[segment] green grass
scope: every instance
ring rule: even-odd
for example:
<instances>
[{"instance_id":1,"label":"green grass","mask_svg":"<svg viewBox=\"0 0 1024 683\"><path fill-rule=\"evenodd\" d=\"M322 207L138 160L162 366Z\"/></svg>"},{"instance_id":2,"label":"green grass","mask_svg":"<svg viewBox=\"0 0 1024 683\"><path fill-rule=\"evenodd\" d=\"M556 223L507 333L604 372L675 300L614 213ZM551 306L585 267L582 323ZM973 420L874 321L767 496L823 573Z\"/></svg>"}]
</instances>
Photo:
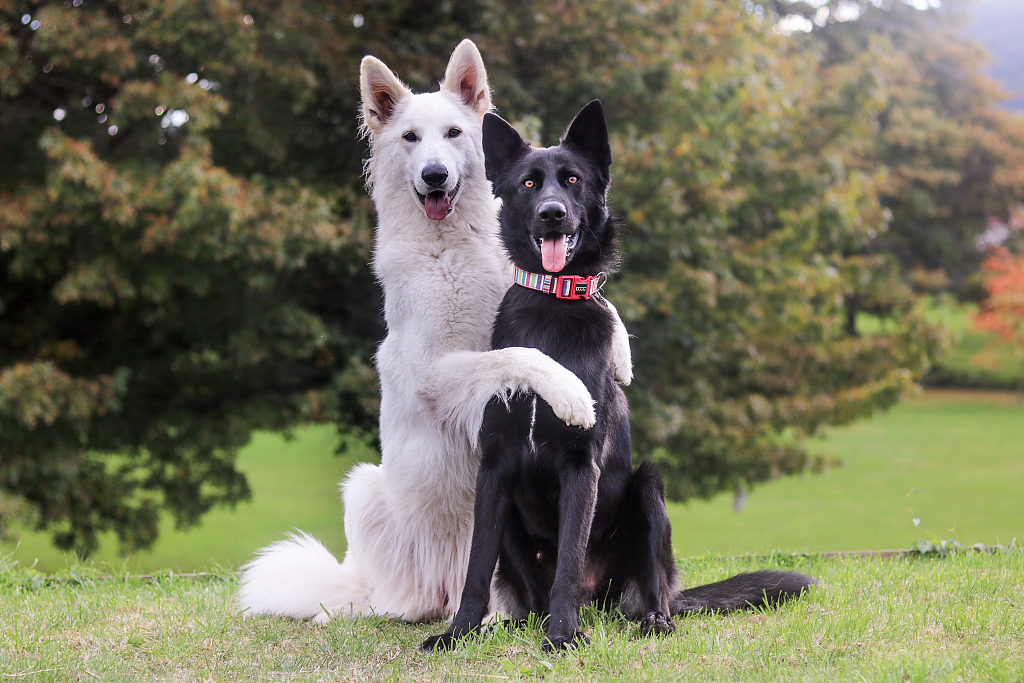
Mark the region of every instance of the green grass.
<instances>
[{"instance_id":1,"label":"green grass","mask_svg":"<svg viewBox=\"0 0 1024 683\"><path fill-rule=\"evenodd\" d=\"M585 613L584 626L593 640L590 646L558 656L540 650L540 630L497 630L471 641L454 653L421 654L414 645L444 628L442 623L408 624L372 618L335 622L325 626L265 617L242 619L231 599L235 580L229 575L194 582L164 574L150 579L105 579L83 570L58 582L20 569L0 568L0 679L25 682L104 681L568 681L889 681L1024 681L1024 551L1010 550L990 555L968 552L941 559L853 560L777 556L766 560L707 558L680 563L685 584L712 580L756 566L790 565L811 573L821 582L809 596L773 611L680 619L675 634L657 639L640 638L634 626L606 616Z\"/></svg>"},{"instance_id":2,"label":"green grass","mask_svg":"<svg viewBox=\"0 0 1024 683\"><path fill-rule=\"evenodd\" d=\"M811 444L811 449L840 458L844 465L825 474L778 480L753 489L741 513L733 512L730 494L711 500L669 505L675 551L687 557L712 552L727 555L773 551L802 552L907 548L921 538L954 538L966 545L1008 543L1014 538L1024 539L1024 463L1020 444L1024 442L1024 407L1010 394L930 391L870 420L837 430ZM153 550L124 560L117 555L114 540L108 537L93 560L103 566L136 572L172 569L179 572L239 566L256 550L296 527L313 532L340 558L345 546L337 484L355 460L370 457L364 450L335 457L336 434L329 426L300 429L290 443L275 435L261 434L240 455L240 466L250 478L255 499L233 510L216 510L189 534L166 529ZM25 533L13 558L26 567L37 560L40 570L55 571L75 562L50 547L48 535Z\"/></svg>"},{"instance_id":3,"label":"green grass","mask_svg":"<svg viewBox=\"0 0 1024 683\"><path fill-rule=\"evenodd\" d=\"M754 489L740 514L733 512L731 495L685 506L670 506L676 551L686 556L710 550L724 554L758 552L780 549L790 551L865 550L908 547L921 538L955 538L966 545L1007 543L1024 535L1024 456L1024 407L1012 394L930 391L872 419L836 431L810 444L812 450L842 459L843 465L824 474L779 480Z\"/></svg>"}]
</instances>

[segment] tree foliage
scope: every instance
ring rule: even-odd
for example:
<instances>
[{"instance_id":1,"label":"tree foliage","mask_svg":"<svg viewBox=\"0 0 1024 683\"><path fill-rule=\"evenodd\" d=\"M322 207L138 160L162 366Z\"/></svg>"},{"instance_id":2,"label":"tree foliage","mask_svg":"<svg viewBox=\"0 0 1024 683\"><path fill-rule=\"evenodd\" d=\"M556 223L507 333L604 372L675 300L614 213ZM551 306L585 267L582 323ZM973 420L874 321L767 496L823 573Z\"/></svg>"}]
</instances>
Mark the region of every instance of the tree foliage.
<instances>
[{"instance_id":1,"label":"tree foliage","mask_svg":"<svg viewBox=\"0 0 1024 683\"><path fill-rule=\"evenodd\" d=\"M990 58L980 46L961 37L970 4L964 0L947 0L924 12L901 0L880 6L867 0L851 3L845 0L824 5L837 13L841 4L858 6L858 20L826 22L814 32L823 45L822 60L827 65L860 64L872 71L882 106L877 116L877 134L864 140L860 166L884 170L877 183L880 200L887 213L887 230L868 246L870 253L891 255L900 279L921 291L949 288L967 298L981 294L979 271L985 252L976 245L991 216L1004 220L1024 199L1024 117L998 107L1009 96L983 71ZM880 307L866 295L865 308Z\"/></svg>"},{"instance_id":2,"label":"tree foliage","mask_svg":"<svg viewBox=\"0 0 1024 683\"><path fill-rule=\"evenodd\" d=\"M999 213L1018 195L1016 118L992 114L993 91L976 79L977 53L926 47L935 29L917 14L864 15L917 27L878 33L870 24L828 25L806 37L777 35L775 13L730 0L563 1L447 0L432 7L426 30L421 3L294 0L245 6L233 0L182 2L167 0L0 0L0 530L22 509L62 547L89 552L101 531L114 530L126 548L145 548L156 536L162 510L187 527L213 506L244 501L249 491L233 457L255 429L286 429L305 420L334 420L341 430L371 435L377 411L371 355L382 331L379 294L367 266L372 220L360 177L365 150L356 127L358 59L374 53L417 89L432 89L454 44L468 35L481 47L500 114L531 125L546 144L554 141L573 112L595 96L604 100L614 138L613 199L629 221L624 275L607 289L634 333L637 379L630 393L636 451L659 465L675 498L706 495L813 465L798 437L890 405L923 371L941 339L916 313L903 270L882 277L887 252L913 255L903 266L947 264L951 250L914 246L915 230L947 231L960 246L975 232L975 217ZM894 322L877 335L858 336L849 311L882 301Z\"/></svg>"},{"instance_id":3,"label":"tree foliage","mask_svg":"<svg viewBox=\"0 0 1024 683\"><path fill-rule=\"evenodd\" d=\"M159 510L169 510L182 528L195 523L211 506L244 500L250 493L233 456L255 428L285 428L302 419L341 417L362 426L372 421L372 382L364 365L380 326L372 302L378 298L365 269L369 230L352 182L329 183L338 164L327 151L341 131L321 122L330 96L316 89L318 64L281 47L279 40L300 43L304 31L284 10L272 17L247 15L236 3L3 3L3 85L0 251L0 488L29 502L38 528L50 528L58 546L88 553L101 530L115 530L125 548L147 547L156 536ZM307 125L291 126L289 114L305 114ZM346 173L358 174L358 158Z\"/></svg>"}]
</instances>

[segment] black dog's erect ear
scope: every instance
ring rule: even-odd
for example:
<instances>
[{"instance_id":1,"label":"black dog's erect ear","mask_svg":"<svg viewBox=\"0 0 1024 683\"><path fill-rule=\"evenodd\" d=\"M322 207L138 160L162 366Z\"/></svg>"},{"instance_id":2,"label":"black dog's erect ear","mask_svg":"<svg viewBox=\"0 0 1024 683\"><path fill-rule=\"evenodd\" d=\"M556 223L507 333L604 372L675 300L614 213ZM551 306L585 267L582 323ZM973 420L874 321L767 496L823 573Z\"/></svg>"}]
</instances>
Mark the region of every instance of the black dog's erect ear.
<instances>
[{"instance_id":1,"label":"black dog's erect ear","mask_svg":"<svg viewBox=\"0 0 1024 683\"><path fill-rule=\"evenodd\" d=\"M593 100L582 108L570 125L562 141L563 145L568 146L587 156L596 163L601 170L602 177L606 185L610 182L610 174L609 170L612 160L608 137L608 133L602 106L600 100Z\"/></svg>"},{"instance_id":2,"label":"black dog's erect ear","mask_svg":"<svg viewBox=\"0 0 1024 683\"><path fill-rule=\"evenodd\" d=\"M501 117L487 112L484 117L482 125L482 144L485 156L485 169L488 180L495 184L502 171L522 157L530 148L515 129Z\"/></svg>"}]
</instances>

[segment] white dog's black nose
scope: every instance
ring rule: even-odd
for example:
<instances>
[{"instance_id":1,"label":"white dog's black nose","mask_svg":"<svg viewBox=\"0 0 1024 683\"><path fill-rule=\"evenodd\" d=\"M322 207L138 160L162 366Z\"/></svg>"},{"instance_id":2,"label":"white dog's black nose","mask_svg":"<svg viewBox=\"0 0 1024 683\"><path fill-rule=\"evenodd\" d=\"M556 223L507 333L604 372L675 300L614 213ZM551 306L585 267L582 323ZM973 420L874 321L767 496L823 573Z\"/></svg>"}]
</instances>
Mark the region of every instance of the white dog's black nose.
<instances>
[{"instance_id":1,"label":"white dog's black nose","mask_svg":"<svg viewBox=\"0 0 1024 683\"><path fill-rule=\"evenodd\" d=\"M560 223L566 218L566 209L565 205L557 201L549 201L542 204L538 210L538 216L541 221L552 225Z\"/></svg>"},{"instance_id":2,"label":"white dog's black nose","mask_svg":"<svg viewBox=\"0 0 1024 683\"><path fill-rule=\"evenodd\" d=\"M421 174L421 178L429 187L438 188L444 184L448 177L447 169L443 165L437 164L433 164L424 168Z\"/></svg>"}]
</instances>

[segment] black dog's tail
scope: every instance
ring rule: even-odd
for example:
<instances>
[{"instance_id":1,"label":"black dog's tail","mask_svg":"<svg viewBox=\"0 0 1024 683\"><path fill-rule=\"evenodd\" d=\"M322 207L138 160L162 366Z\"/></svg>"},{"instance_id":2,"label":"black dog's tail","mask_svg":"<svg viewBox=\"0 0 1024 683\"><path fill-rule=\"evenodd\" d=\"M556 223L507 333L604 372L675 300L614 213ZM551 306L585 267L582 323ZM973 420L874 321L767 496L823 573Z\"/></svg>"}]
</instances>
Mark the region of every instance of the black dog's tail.
<instances>
[{"instance_id":1,"label":"black dog's tail","mask_svg":"<svg viewBox=\"0 0 1024 683\"><path fill-rule=\"evenodd\" d=\"M722 612L748 608L771 607L801 595L815 584L815 579L796 572L762 570L737 575L718 582L695 587L680 591L674 595L670 601L671 615Z\"/></svg>"}]
</instances>

